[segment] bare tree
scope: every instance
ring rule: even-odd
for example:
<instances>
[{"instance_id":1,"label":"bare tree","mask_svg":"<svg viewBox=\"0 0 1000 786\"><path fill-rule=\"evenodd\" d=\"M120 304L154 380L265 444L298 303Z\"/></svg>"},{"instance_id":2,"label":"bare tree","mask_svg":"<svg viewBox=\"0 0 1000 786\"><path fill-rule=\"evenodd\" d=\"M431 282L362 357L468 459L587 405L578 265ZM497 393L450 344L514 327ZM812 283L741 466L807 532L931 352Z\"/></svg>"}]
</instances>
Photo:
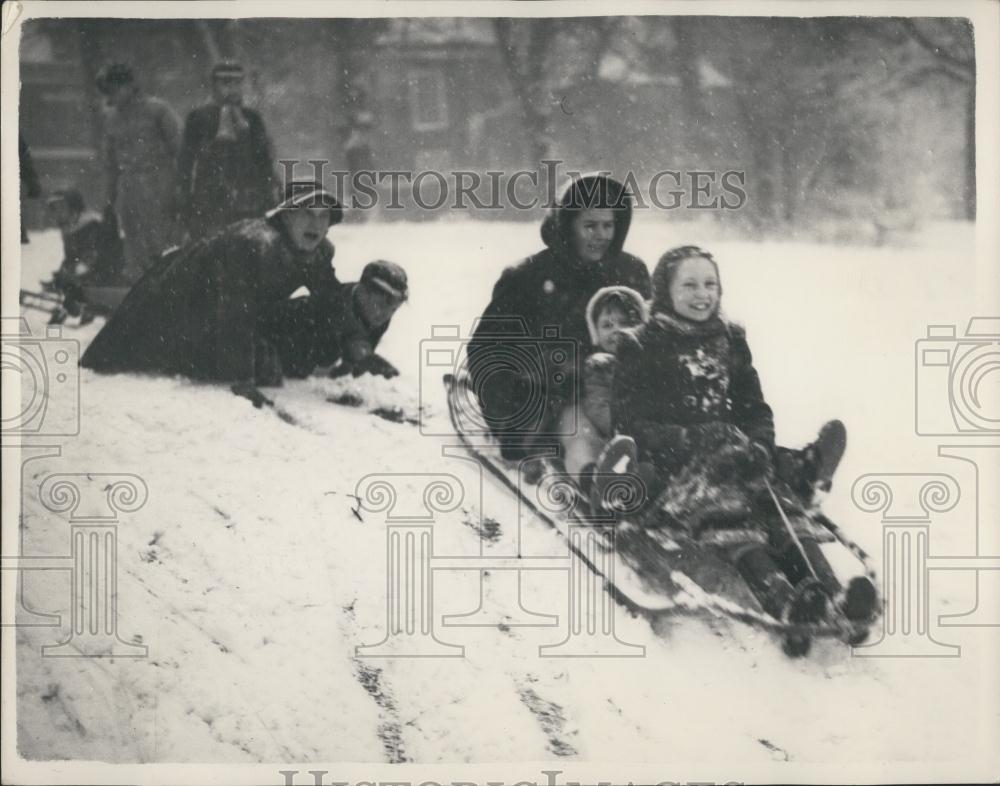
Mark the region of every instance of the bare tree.
<instances>
[{"instance_id":1,"label":"bare tree","mask_svg":"<svg viewBox=\"0 0 1000 786\"><path fill-rule=\"evenodd\" d=\"M546 56L553 45L557 31L557 19L523 19L499 18L494 20L494 28L510 84L520 106L532 154L535 160L540 161L548 156L547 119L549 108L547 99Z\"/></svg>"},{"instance_id":2,"label":"bare tree","mask_svg":"<svg viewBox=\"0 0 1000 786\"><path fill-rule=\"evenodd\" d=\"M881 54L893 63L891 79L883 88L883 93L889 95L897 94L901 91L923 88L938 79L957 86L964 92L965 102L964 127L964 171L963 204L965 217L973 221L976 216L976 147L975 128L976 106L975 95L976 69L974 31L971 22L964 18L893 18L876 25L859 25L855 28L881 43Z\"/></svg>"}]
</instances>

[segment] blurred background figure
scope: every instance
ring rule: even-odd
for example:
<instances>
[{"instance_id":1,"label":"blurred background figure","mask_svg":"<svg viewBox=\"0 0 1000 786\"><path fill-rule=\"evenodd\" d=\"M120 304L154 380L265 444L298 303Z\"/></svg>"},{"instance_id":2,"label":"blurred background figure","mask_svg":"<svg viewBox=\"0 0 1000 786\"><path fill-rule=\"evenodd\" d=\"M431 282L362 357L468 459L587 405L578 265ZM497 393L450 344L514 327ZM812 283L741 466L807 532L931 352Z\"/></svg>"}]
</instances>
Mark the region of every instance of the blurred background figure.
<instances>
[{"instance_id":1,"label":"blurred background figure","mask_svg":"<svg viewBox=\"0 0 1000 786\"><path fill-rule=\"evenodd\" d=\"M203 237L235 221L258 216L274 203L276 192L272 147L261 116L255 111L243 106L244 68L234 61L224 61L214 67L211 74L212 101L191 111L186 119L182 144L178 161L177 196L178 213L191 240Z\"/></svg>"},{"instance_id":2,"label":"blurred background figure","mask_svg":"<svg viewBox=\"0 0 1000 786\"><path fill-rule=\"evenodd\" d=\"M69 316L80 317L81 325L93 320L94 312L86 308L84 286L112 286L119 283L124 260L121 240L114 211L107 207L103 217L87 211L82 193L76 187L54 190L45 203L49 221L59 229L63 244L63 260L51 280L42 282L42 288L50 292L61 294L63 298L61 306L54 311L49 324L60 324Z\"/></svg>"},{"instance_id":3,"label":"blurred background figure","mask_svg":"<svg viewBox=\"0 0 1000 786\"><path fill-rule=\"evenodd\" d=\"M35 199L41 196L41 185L31 157L30 149L22 136L19 132L19 139L20 186L22 205L25 198ZM29 241L24 220L22 215L20 226L20 243L26 245Z\"/></svg>"},{"instance_id":4,"label":"blurred background figure","mask_svg":"<svg viewBox=\"0 0 1000 786\"><path fill-rule=\"evenodd\" d=\"M99 65L108 62L132 62L143 85L187 117L215 93L200 148L188 147L182 172L188 196L178 201L193 235L203 231L195 225L233 200L201 195L224 179L226 156L242 159L249 142L231 142L256 126L247 104L264 117L276 161L324 161L336 171L471 171L486 181L490 171L538 170L542 156L563 161L562 172L600 167L622 178L631 175L649 213L664 213L650 198L666 205L672 222L707 223L729 237L810 239L826 243L901 244L936 221L975 220L975 51L972 24L963 18L840 17L790 18L656 16L586 18L452 18L288 19L278 29L269 19L174 20L166 25L135 19L37 19L25 24L21 58L20 124L46 194L57 183L75 183L91 205L101 206L97 142L102 133L93 87ZM539 221L543 209L518 209L540 194L552 197L562 178L542 172L538 188L522 177L512 187L475 193L510 210L465 208L466 217L478 220ZM395 190L403 206L380 213L388 220L421 221L451 213L415 205L406 180L384 179L378 205L385 207ZM29 231L43 228L43 211L28 198L22 212ZM213 64L241 63L246 77L233 73L213 78ZM367 217L373 209L348 210L348 220ZM725 188L739 183L742 198ZM664 166L680 175L660 177ZM189 133L200 127L192 114Z\"/></svg>"},{"instance_id":5,"label":"blurred background figure","mask_svg":"<svg viewBox=\"0 0 1000 786\"><path fill-rule=\"evenodd\" d=\"M108 203L115 207L124 235L125 265L123 275L130 282L136 282L164 250L178 240L174 216L174 170L180 139L180 121L173 109L164 101L144 94L136 83L132 69L127 64L115 63L102 68L96 79L96 86L107 101L108 109L105 119L104 137Z\"/></svg>"}]
</instances>

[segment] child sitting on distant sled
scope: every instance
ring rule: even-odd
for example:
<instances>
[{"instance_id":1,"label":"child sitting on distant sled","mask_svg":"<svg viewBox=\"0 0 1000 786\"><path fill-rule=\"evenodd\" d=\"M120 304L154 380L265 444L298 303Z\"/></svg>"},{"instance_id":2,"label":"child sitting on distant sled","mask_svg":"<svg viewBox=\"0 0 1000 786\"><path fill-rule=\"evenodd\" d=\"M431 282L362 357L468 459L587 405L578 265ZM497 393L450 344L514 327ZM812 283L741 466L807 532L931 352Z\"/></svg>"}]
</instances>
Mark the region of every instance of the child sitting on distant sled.
<instances>
[{"instance_id":1,"label":"child sitting on distant sled","mask_svg":"<svg viewBox=\"0 0 1000 786\"><path fill-rule=\"evenodd\" d=\"M623 343L635 343L629 334L646 322L650 313L646 302L637 291L625 286L611 286L597 290L586 306L586 318L593 349L583 362L580 390L580 406L566 408L559 421L564 464L568 472L577 477L581 490L588 494L593 490L595 475L604 473L629 450L623 452L621 440L616 440L611 418L611 396L617 361L616 354Z\"/></svg>"},{"instance_id":2,"label":"child sitting on distant sled","mask_svg":"<svg viewBox=\"0 0 1000 786\"><path fill-rule=\"evenodd\" d=\"M78 189L55 190L47 200L47 209L50 220L61 230L65 257L51 280L42 282L43 289L61 294L64 302L52 314L49 324L61 324L70 316L79 317L81 325L90 322L95 314L84 303L83 286L111 285L116 283L124 263L122 245L114 212L110 210L102 217L86 212L84 199Z\"/></svg>"},{"instance_id":3,"label":"child sitting on distant sled","mask_svg":"<svg viewBox=\"0 0 1000 786\"><path fill-rule=\"evenodd\" d=\"M801 453L775 448L772 410L765 401L743 329L720 316L722 290L718 267L712 255L696 246L684 246L664 253L653 274L652 316L636 335L639 348L621 355L613 396L613 422L618 431L634 438L626 464L647 482L649 503L646 517L686 529L695 538L703 528L774 520L776 515L760 515L773 476L776 453L799 455L778 464L792 470L795 477L782 478L794 488L805 488L810 498L815 488L828 486L847 439L840 421L827 423L816 442ZM749 540L732 549L728 556L768 613L790 622L809 623L825 618L832 599L848 619L870 619L876 595L869 579L854 579L845 593L814 539L793 537L778 520L777 525L765 524L770 545Z\"/></svg>"}]
</instances>

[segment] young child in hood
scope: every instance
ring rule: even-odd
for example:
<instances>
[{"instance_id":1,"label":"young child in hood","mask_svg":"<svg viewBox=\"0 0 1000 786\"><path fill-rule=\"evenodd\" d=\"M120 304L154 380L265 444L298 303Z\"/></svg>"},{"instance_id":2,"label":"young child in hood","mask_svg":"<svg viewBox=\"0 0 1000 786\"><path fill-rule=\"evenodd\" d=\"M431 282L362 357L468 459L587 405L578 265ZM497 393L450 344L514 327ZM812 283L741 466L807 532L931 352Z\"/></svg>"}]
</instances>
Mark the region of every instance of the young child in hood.
<instances>
[{"instance_id":1,"label":"young child in hood","mask_svg":"<svg viewBox=\"0 0 1000 786\"><path fill-rule=\"evenodd\" d=\"M612 398L615 428L636 440L635 469L644 480L657 479L648 499L655 500L656 514L694 531L714 523L747 519L763 495L776 453L772 410L765 401L743 328L724 319L720 311L722 289L718 266L710 253L692 245L665 252L653 273L652 316L636 335L640 348L622 355ZM742 545L729 556L770 615L796 622L814 622L825 616L831 596L849 619L866 619L872 614L876 590L867 579L854 579L845 593L814 539L800 538L816 577L803 564L795 543L783 529L772 528L771 549L761 544ZM816 444L801 453L800 477L790 479L798 486L827 486L847 440L841 423L828 423ZM793 585L788 576L796 577L810 575Z\"/></svg>"},{"instance_id":2,"label":"young child in hood","mask_svg":"<svg viewBox=\"0 0 1000 786\"><path fill-rule=\"evenodd\" d=\"M647 303L638 292L626 286L608 286L596 291L586 306L586 318L592 349L583 364L580 389L580 406L569 408L563 413L560 425L564 463L568 472L579 477L581 489L590 494L595 473L602 467L615 463L621 456L634 453L636 443L629 437L616 437L612 424L611 402L612 388L618 362L615 355L623 345L634 345L634 331L647 321L649 314Z\"/></svg>"}]
</instances>

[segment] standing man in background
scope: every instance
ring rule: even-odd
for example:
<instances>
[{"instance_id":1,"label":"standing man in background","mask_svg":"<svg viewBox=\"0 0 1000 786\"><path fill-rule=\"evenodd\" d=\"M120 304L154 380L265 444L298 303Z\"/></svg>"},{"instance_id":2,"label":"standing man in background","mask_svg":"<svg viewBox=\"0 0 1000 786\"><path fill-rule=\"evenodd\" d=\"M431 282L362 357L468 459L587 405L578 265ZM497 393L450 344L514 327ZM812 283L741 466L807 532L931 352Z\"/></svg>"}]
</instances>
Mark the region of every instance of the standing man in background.
<instances>
[{"instance_id":1,"label":"standing man in background","mask_svg":"<svg viewBox=\"0 0 1000 786\"><path fill-rule=\"evenodd\" d=\"M262 118L254 110L243 107L244 70L238 63L227 61L218 64L211 70L213 101L195 109L187 116L178 164L178 209L191 240L197 240L241 219L259 216L273 204L276 193L272 149Z\"/></svg>"},{"instance_id":2,"label":"standing man in background","mask_svg":"<svg viewBox=\"0 0 1000 786\"><path fill-rule=\"evenodd\" d=\"M131 67L116 62L101 69L96 80L98 90L106 97L109 108L105 120L105 138L104 143L108 202L116 208L124 239L125 266L122 275L130 284L138 281L160 253L178 240L174 215L174 170L180 139L180 121L173 109L165 101L144 95L137 85Z\"/></svg>"}]
</instances>

